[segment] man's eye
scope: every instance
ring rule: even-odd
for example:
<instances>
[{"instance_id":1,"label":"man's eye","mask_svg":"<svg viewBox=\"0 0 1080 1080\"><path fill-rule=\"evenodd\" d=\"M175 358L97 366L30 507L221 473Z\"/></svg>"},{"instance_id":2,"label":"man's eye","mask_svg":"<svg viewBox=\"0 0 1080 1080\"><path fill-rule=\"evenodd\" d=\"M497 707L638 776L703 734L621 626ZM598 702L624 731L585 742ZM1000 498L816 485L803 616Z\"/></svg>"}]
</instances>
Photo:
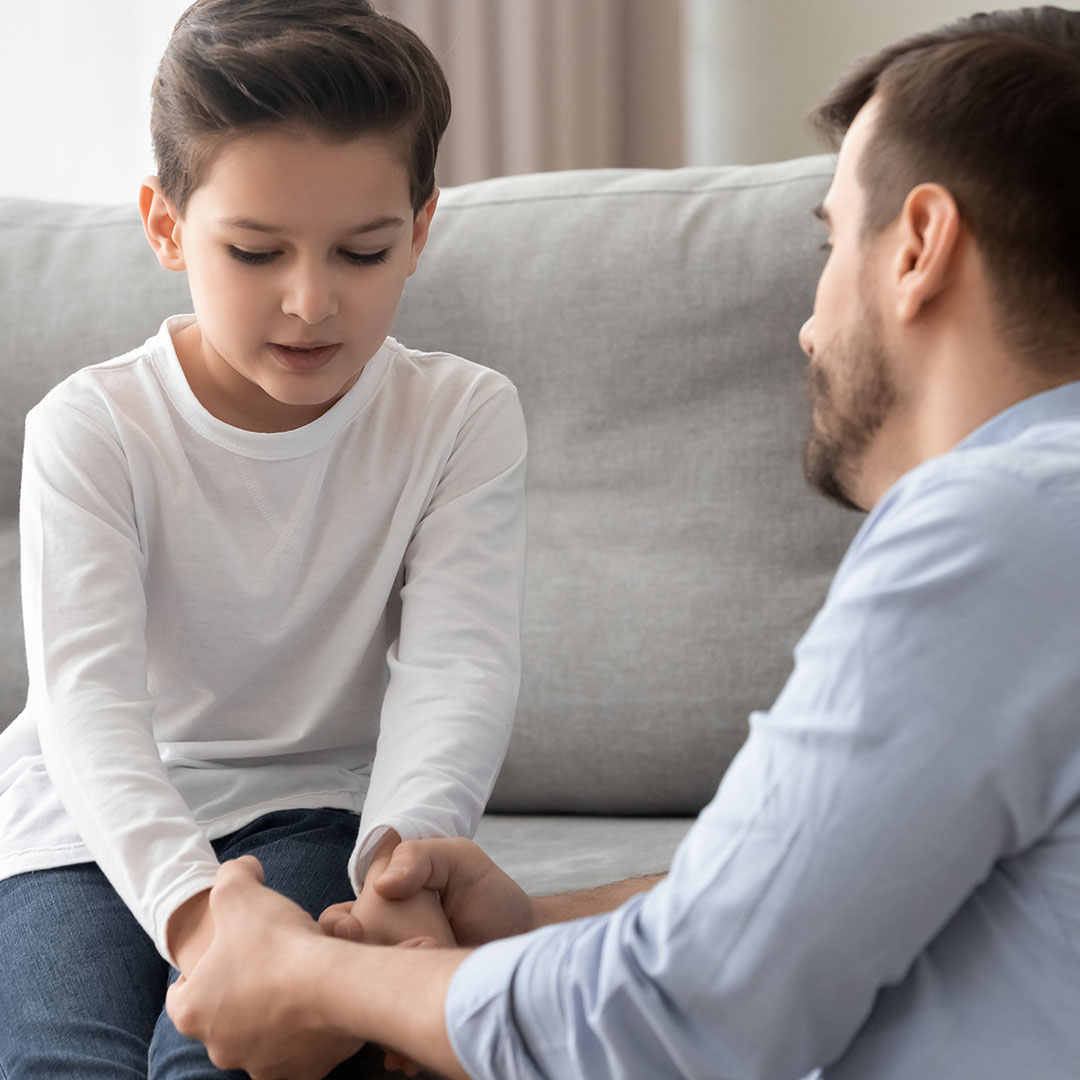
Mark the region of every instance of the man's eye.
<instances>
[{"instance_id":1,"label":"man's eye","mask_svg":"<svg viewBox=\"0 0 1080 1080\"><path fill-rule=\"evenodd\" d=\"M372 253L360 253L342 249L341 253L346 260L358 266L370 266L379 264L385 262L391 249L387 248L380 251Z\"/></svg>"},{"instance_id":2,"label":"man's eye","mask_svg":"<svg viewBox=\"0 0 1080 1080\"><path fill-rule=\"evenodd\" d=\"M230 245L228 248L229 254L235 259L242 262L253 265L261 265L267 263L275 258L278 252L274 251L268 252L254 252L250 251Z\"/></svg>"},{"instance_id":3,"label":"man's eye","mask_svg":"<svg viewBox=\"0 0 1080 1080\"><path fill-rule=\"evenodd\" d=\"M819 245L819 250L827 253L831 253L833 246L831 240L826 240Z\"/></svg>"}]
</instances>

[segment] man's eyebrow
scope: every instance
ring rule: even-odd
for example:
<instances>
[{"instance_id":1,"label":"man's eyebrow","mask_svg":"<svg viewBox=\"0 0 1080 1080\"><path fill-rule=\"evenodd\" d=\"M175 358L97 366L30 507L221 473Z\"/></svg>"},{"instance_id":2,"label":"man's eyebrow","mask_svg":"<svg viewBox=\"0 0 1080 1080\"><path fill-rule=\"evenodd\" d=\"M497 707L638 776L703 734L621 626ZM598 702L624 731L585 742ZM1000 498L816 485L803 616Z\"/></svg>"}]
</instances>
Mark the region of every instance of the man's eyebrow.
<instances>
[{"instance_id":1,"label":"man's eyebrow","mask_svg":"<svg viewBox=\"0 0 1080 1080\"><path fill-rule=\"evenodd\" d=\"M219 224L229 227L270 234L280 234L287 231L282 227L241 217L219 219ZM405 219L397 216L385 215L345 231L345 235L359 235L405 224Z\"/></svg>"},{"instance_id":2,"label":"man's eyebrow","mask_svg":"<svg viewBox=\"0 0 1080 1080\"><path fill-rule=\"evenodd\" d=\"M823 202L814 207L812 211L813 214L816 218L827 226L831 224L831 219Z\"/></svg>"}]
</instances>

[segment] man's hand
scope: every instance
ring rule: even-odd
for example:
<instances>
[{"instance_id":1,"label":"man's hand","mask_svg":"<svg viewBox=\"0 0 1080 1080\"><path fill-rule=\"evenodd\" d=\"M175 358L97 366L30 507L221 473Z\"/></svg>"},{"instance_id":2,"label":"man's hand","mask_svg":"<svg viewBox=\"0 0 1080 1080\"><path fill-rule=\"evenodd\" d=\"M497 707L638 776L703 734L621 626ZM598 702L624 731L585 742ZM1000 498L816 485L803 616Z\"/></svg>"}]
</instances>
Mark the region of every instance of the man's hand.
<instances>
[{"instance_id":1,"label":"man's hand","mask_svg":"<svg viewBox=\"0 0 1080 1080\"><path fill-rule=\"evenodd\" d=\"M317 1080L358 1050L364 1043L334 1028L321 997L335 958L324 951L333 946L304 911L286 898L262 886L262 867L252 855L222 865L208 900L215 933L209 947L194 966L170 988L166 1001L167 1012L180 1031L205 1043L213 1064L222 1069L242 1068L255 1080Z\"/></svg>"},{"instance_id":2,"label":"man's hand","mask_svg":"<svg viewBox=\"0 0 1080 1080\"><path fill-rule=\"evenodd\" d=\"M382 872L369 875L365 895L372 890L386 901L400 902L438 893L453 936L459 944L472 946L525 932L539 925L533 903L520 887L507 875L474 842L461 838L437 838L400 842ZM354 917L352 904L329 907L319 919L325 933L355 940L365 940L367 926Z\"/></svg>"}]
</instances>

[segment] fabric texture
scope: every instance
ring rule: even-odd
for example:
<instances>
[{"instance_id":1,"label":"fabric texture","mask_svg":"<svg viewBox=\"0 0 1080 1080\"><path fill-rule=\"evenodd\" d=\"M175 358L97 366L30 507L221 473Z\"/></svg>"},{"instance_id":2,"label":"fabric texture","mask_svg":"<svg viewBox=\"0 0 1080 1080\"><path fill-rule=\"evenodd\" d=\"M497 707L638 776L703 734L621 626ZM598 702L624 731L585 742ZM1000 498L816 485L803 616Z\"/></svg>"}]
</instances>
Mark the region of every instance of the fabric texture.
<instances>
[{"instance_id":1,"label":"fabric texture","mask_svg":"<svg viewBox=\"0 0 1080 1080\"><path fill-rule=\"evenodd\" d=\"M524 430L515 391L503 376L453 356L411 352L389 338L348 393L318 420L294 431L266 435L232 428L204 411L185 381L169 335L186 321L177 317L141 349L75 374L52 392L28 416L21 507L23 602L31 678L27 708L0 737L0 876L95 859L164 955L166 919L181 902L212 883L217 864L208 842L273 809L328 805L364 813L351 873L357 889L376 839L387 826L406 836L473 834L508 743L519 677L520 610L524 549Z\"/></svg>"},{"instance_id":2,"label":"fabric texture","mask_svg":"<svg viewBox=\"0 0 1080 1080\"><path fill-rule=\"evenodd\" d=\"M1071 1080L1080 1057L1075 1005L1080 994L1080 667L1080 382L1021 401L987 423L951 451L910 471L875 505L837 573L826 603L797 649L795 670L771 711L752 716L750 737L676 855L671 876L618 911L483 947L467 959L451 983L446 1018L458 1057L474 1078L658 1077L794 1080L819 1067L824 1080L892 1080L944 1076L961 1080Z\"/></svg>"}]
</instances>

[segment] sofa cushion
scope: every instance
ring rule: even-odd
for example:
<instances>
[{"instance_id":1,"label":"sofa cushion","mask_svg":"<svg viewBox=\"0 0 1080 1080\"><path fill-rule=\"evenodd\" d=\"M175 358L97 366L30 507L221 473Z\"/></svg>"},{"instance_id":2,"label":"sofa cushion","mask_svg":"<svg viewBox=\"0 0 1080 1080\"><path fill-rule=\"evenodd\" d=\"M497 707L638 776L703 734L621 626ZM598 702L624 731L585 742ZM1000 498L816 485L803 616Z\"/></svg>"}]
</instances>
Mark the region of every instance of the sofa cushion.
<instances>
[{"instance_id":1,"label":"sofa cushion","mask_svg":"<svg viewBox=\"0 0 1080 1080\"><path fill-rule=\"evenodd\" d=\"M444 191L420 271L410 280L395 329L409 346L455 351L505 372L518 383L530 430L530 525L523 682L517 728L492 806L509 811L651 814L692 814L709 798L726 764L744 738L749 710L770 705L790 667L792 646L816 610L857 520L805 490L798 463L805 413L796 330L809 312L820 263L818 227L810 212L827 187L832 160L817 158L744 168L569 172L489 181ZM160 269L147 246L134 208L80 207L0 199L0 316L7 332L0 344L0 653L0 727L22 706L26 680L15 580L14 527L23 414L47 389L77 367L126 351L155 331L164 315L190 308L184 277Z\"/></svg>"},{"instance_id":2,"label":"sofa cushion","mask_svg":"<svg viewBox=\"0 0 1080 1080\"><path fill-rule=\"evenodd\" d=\"M5 199L0 200L0 313L5 330L0 353L0 515L13 515L16 510L24 415L53 386L79 367L104 360L137 346L157 330L166 314L191 309L185 275L161 270L144 237L136 207L104 207Z\"/></svg>"},{"instance_id":3,"label":"sofa cushion","mask_svg":"<svg viewBox=\"0 0 1080 1080\"><path fill-rule=\"evenodd\" d=\"M768 166L660 171L590 171L497 179L444 193L419 270L407 288L397 324L398 338L420 348L446 348L499 369L517 382L530 431L529 540L523 684L514 739L491 806L498 811L693 814L706 802L745 734L748 712L770 705L790 670L792 647L823 600L828 582L859 520L808 491L799 464L806 413L797 329L810 312L821 261L819 226L810 213L827 189L833 160L821 157Z\"/></svg>"}]
</instances>

